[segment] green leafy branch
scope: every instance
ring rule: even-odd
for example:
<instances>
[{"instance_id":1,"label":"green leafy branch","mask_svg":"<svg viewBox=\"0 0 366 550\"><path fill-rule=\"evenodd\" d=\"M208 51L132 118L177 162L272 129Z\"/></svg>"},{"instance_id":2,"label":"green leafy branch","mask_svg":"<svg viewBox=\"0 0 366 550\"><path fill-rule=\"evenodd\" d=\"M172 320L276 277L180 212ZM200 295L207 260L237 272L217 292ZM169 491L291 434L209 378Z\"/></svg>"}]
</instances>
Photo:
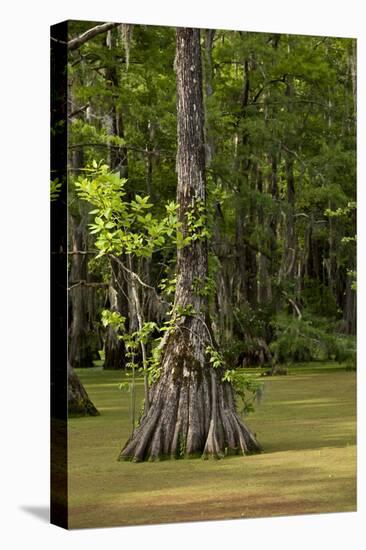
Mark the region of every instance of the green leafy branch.
<instances>
[{"instance_id":1,"label":"green leafy branch","mask_svg":"<svg viewBox=\"0 0 366 550\"><path fill-rule=\"evenodd\" d=\"M151 257L154 251L166 245L170 246L174 244L174 236L180 226L177 217L177 205L173 202L169 202L165 205L166 215L160 219L148 212L154 207L147 196L143 197L137 194L131 202L125 199L126 193L125 189L126 179L120 178L119 174L110 172L107 165L93 161L92 166L86 169L90 175L80 177L75 183L77 191L79 197L87 201L95 207L90 213L94 218L93 222L89 224L90 233L95 235L96 239L95 245L99 252L98 257L108 254L119 256L123 253L140 257Z\"/></svg>"}]
</instances>

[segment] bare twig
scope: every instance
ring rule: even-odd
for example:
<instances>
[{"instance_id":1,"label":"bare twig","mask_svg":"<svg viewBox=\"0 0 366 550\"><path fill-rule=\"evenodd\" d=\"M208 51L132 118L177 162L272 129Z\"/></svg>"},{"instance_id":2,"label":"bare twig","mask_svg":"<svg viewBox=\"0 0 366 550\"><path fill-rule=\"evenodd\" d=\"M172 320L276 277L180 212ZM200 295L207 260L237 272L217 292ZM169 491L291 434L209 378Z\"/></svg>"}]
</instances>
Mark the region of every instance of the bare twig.
<instances>
[{"instance_id":1,"label":"bare twig","mask_svg":"<svg viewBox=\"0 0 366 550\"><path fill-rule=\"evenodd\" d=\"M69 120L70 119L76 116L84 111L89 107L89 103L88 103L83 106L71 112L68 116Z\"/></svg>"},{"instance_id":2,"label":"bare twig","mask_svg":"<svg viewBox=\"0 0 366 550\"><path fill-rule=\"evenodd\" d=\"M153 286L149 285L142 280L137 273L128 268L124 264L119 258L111 254L109 256L114 260L121 266L123 270L130 274L133 279L138 281L140 285L153 291L158 301L169 305L157 292L155 288Z\"/></svg>"},{"instance_id":3,"label":"bare twig","mask_svg":"<svg viewBox=\"0 0 366 550\"><path fill-rule=\"evenodd\" d=\"M100 251L96 250L88 251L72 250L74 251L68 251L67 254L70 255L91 255L96 254Z\"/></svg>"},{"instance_id":4,"label":"bare twig","mask_svg":"<svg viewBox=\"0 0 366 550\"><path fill-rule=\"evenodd\" d=\"M135 279L144 287L148 288L156 292L155 288L142 281L138 274L133 271L125 266L123 262L117 257L111 254L110 257L114 260L127 272Z\"/></svg>"},{"instance_id":5,"label":"bare twig","mask_svg":"<svg viewBox=\"0 0 366 550\"><path fill-rule=\"evenodd\" d=\"M302 315L300 310L296 303L290 298L288 298L289 303L290 303L296 312L298 316L299 321L300 320L302 319Z\"/></svg>"},{"instance_id":6,"label":"bare twig","mask_svg":"<svg viewBox=\"0 0 366 550\"><path fill-rule=\"evenodd\" d=\"M129 297L126 293L119 280L118 276L115 271L111 259L109 259L111 269L113 273L115 281L120 290L126 299L128 303L131 303L131 301ZM127 283L129 282L127 280L124 274L124 277ZM110 285L113 287L113 284Z\"/></svg>"},{"instance_id":7,"label":"bare twig","mask_svg":"<svg viewBox=\"0 0 366 550\"><path fill-rule=\"evenodd\" d=\"M79 287L89 287L94 288L92 287L99 288L97 287L105 288L109 286L109 284L107 283L93 282L88 282L85 280L81 280L73 284L69 287L66 289L69 291L72 289Z\"/></svg>"},{"instance_id":8,"label":"bare twig","mask_svg":"<svg viewBox=\"0 0 366 550\"><path fill-rule=\"evenodd\" d=\"M101 143L91 142L88 143L82 143L69 145L68 148L70 149L86 147L98 147L110 149L114 149L118 150L125 149L141 153L147 156L159 156L161 155L166 157L164 158L176 158L172 151L169 151L153 149L150 150L145 148L146 149L139 148L132 145L125 144L119 145Z\"/></svg>"}]
</instances>

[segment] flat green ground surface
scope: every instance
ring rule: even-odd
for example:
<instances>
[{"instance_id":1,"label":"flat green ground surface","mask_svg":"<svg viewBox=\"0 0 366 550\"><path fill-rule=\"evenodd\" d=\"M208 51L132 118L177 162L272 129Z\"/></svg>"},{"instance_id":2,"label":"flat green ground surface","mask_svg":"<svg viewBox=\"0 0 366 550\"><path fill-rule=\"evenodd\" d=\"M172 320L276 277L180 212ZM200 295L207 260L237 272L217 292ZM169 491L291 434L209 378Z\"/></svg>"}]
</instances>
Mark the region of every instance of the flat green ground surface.
<instances>
[{"instance_id":1,"label":"flat green ground surface","mask_svg":"<svg viewBox=\"0 0 366 550\"><path fill-rule=\"evenodd\" d=\"M122 374L96 368L79 370L79 375L101 416L92 418L74 418L69 420L69 527L74 528L162 523L183 521L262 517L311 513L355 511L356 505L356 375L341 368L337 364L317 365L311 364L292 369L287 376L264 378L264 396L260 405L246 420L263 447L263 452L258 455L205 461L197 459L134 464L127 462L116 462L120 449L130 434L129 405L130 395L117 389Z\"/></svg>"}]
</instances>

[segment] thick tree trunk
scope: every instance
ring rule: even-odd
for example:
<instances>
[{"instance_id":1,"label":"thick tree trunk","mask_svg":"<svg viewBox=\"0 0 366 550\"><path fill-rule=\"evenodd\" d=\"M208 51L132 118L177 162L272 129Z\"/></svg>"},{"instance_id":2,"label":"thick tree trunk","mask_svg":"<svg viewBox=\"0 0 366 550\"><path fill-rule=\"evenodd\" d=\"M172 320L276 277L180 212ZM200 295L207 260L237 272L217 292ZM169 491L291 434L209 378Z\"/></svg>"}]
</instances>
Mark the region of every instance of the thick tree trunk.
<instances>
[{"instance_id":1,"label":"thick tree trunk","mask_svg":"<svg viewBox=\"0 0 366 550\"><path fill-rule=\"evenodd\" d=\"M92 333L88 316L90 312L90 289L84 288L80 285L73 288L69 294L69 317L71 321L68 333L69 345L68 349L67 380L67 398L68 414L74 416L95 416L100 414L89 398L87 393L73 367L92 367L97 346L93 349L94 336ZM84 251L88 249L86 226L87 211L81 207L77 217L69 214L69 220L71 231L72 252ZM71 259L69 282L73 287L73 280L77 286L80 281L88 279L88 271L86 255L72 254ZM83 152L75 150L70 157L70 168L75 172L84 165ZM69 92L68 115L73 104L72 82L69 81Z\"/></svg>"},{"instance_id":2,"label":"thick tree trunk","mask_svg":"<svg viewBox=\"0 0 366 550\"><path fill-rule=\"evenodd\" d=\"M87 393L75 371L68 362L68 414L71 416L96 416L100 414L89 398Z\"/></svg>"},{"instance_id":3,"label":"thick tree trunk","mask_svg":"<svg viewBox=\"0 0 366 550\"><path fill-rule=\"evenodd\" d=\"M73 368L86 368L94 366L93 361L98 358L99 336L93 322L95 305L98 295L95 289L82 285L77 285L82 281L89 281L88 256L84 254L78 254L78 252L88 250L89 237L87 228L90 206L85 204L77 204L69 214L69 240L73 254L70 257L69 286L72 287L69 293L69 344L68 359ZM69 166L71 171L77 175L80 169L84 167L84 156L82 147L69 150ZM71 79L69 85L69 100L68 111L73 110L78 111L79 106L75 101ZM83 113L79 112L78 118L83 119Z\"/></svg>"},{"instance_id":4,"label":"thick tree trunk","mask_svg":"<svg viewBox=\"0 0 366 550\"><path fill-rule=\"evenodd\" d=\"M78 284L79 281L88 281L87 256L76 252L88 249L85 240L86 232L85 221L85 217L79 220L74 216L70 215L69 219L72 235L72 251L75 252L71 257L70 282L71 287L73 287L70 291L70 316L71 320L69 332L69 361L74 368L86 368L94 366L93 360L98 358L98 336L91 325L93 293L93 289Z\"/></svg>"},{"instance_id":5,"label":"thick tree trunk","mask_svg":"<svg viewBox=\"0 0 366 550\"><path fill-rule=\"evenodd\" d=\"M207 242L199 237L177 251L177 282L173 316L176 322L175 330L167 334L162 346L160 380L150 389L150 408L142 417L139 425L122 450L119 458L137 461L167 457L194 456L198 455L219 457L228 452L246 453L260 451L254 436L240 419L236 411L233 390L230 384L221 382L221 375L211 367L206 353L207 346L213 345L207 310L207 298L197 291L197 283L204 284L207 276ZM199 29L177 29L176 72L177 76L178 151L177 156L177 168L178 176L177 199L183 237L189 236L188 212L198 215L197 206L205 204L205 162L201 62ZM191 314L184 313L189 307Z\"/></svg>"}]
</instances>

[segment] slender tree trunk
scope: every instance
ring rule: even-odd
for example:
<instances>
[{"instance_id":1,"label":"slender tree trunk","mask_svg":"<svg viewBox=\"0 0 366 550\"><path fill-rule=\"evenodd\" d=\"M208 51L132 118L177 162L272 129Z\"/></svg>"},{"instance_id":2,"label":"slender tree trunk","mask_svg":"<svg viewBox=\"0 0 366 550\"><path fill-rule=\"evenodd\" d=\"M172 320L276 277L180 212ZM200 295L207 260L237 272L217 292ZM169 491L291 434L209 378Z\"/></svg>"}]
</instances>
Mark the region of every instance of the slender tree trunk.
<instances>
[{"instance_id":1,"label":"slender tree trunk","mask_svg":"<svg viewBox=\"0 0 366 550\"><path fill-rule=\"evenodd\" d=\"M250 183L250 174L251 162L246 151L249 139L248 131L245 129L235 134L235 171L237 175L237 179L238 199L236 205L236 231L235 235L237 255L237 300L239 307L244 303L248 303L252 301L256 302L256 254L245 242L246 225L250 216L246 216L248 209L248 204L245 209L244 197L248 194ZM240 100L240 112L238 122L246 117L250 94L250 78L249 63L246 59L243 64L243 87Z\"/></svg>"},{"instance_id":2,"label":"slender tree trunk","mask_svg":"<svg viewBox=\"0 0 366 550\"><path fill-rule=\"evenodd\" d=\"M294 160L292 154L288 152L285 159L285 173L287 198L286 213L284 247L282 262L279 273L279 282L285 280L290 281L293 285L295 276L297 254L296 245L297 241L295 225L295 187L294 164ZM287 80L285 94L290 102L293 95L293 88L291 82ZM290 114L292 110L290 104L287 107Z\"/></svg>"},{"instance_id":3,"label":"slender tree trunk","mask_svg":"<svg viewBox=\"0 0 366 550\"><path fill-rule=\"evenodd\" d=\"M207 274L207 244L204 239L198 238L177 251L177 282L173 317L176 323L174 331L166 333L161 352L161 370L160 379L150 390L150 408L142 417L139 426L121 451L120 458L137 461L170 457L202 455L219 457L224 455L225 450L244 453L258 451L259 446L255 438L236 413L233 390L230 384L221 382L221 377L209 364L206 347L213 344L207 310L207 298L195 292L197 281L205 281ZM190 234L186 212L197 213L197 206L205 203L205 162L200 39L199 29L177 28L176 54L178 141L177 168L178 176L177 199L183 236ZM188 309L192 310L190 314L184 313Z\"/></svg>"},{"instance_id":4,"label":"slender tree trunk","mask_svg":"<svg viewBox=\"0 0 366 550\"><path fill-rule=\"evenodd\" d=\"M269 222L270 234L269 241L270 239L269 248L271 258L269 262L269 271L270 275L269 288L269 294L276 310L279 303L279 298L277 289L272 287L272 278L274 278L277 273L278 267L278 246L277 242L278 224L278 214L277 212L279 196L278 181L278 159L276 153L272 153L270 157L271 170L269 178L269 190L272 200L275 205L275 209L270 216Z\"/></svg>"},{"instance_id":5,"label":"slender tree trunk","mask_svg":"<svg viewBox=\"0 0 366 550\"><path fill-rule=\"evenodd\" d=\"M356 334L356 293L352 286L352 277L349 275L347 275L346 282L345 296L344 303L344 312L343 316L344 326L344 332L347 334Z\"/></svg>"},{"instance_id":6,"label":"slender tree trunk","mask_svg":"<svg viewBox=\"0 0 366 550\"><path fill-rule=\"evenodd\" d=\"M134 305L136 311L136 315L138 327L138 331L142 331L144 323L140 297L136 283L135 278L132 274L132 261L131 256L128 256L129 266L131 273L130 280L131 278L130 284ZM146 347L145 343L141 339L140 344L142 360L144 376L144 410L147 414L149 407L149 388L148 383L147 360L147 356Z\"/></svg>"},{"instance_id":7,"label":"slender tree trunk","mask_svg":"<svg viewBox=\"0 0 366 550\"><path fill-rule=\"evenodd\" d=\"M109 289L109 295L110 309L126 316L128 309L128 286L124 275L117 262L111 259L111 275ZM119 339L115 331L111 326L107 328L104 347L105 354L104 365L104 369L109 370L117 370L125 367L126 361L126 351L123 341ZM128 174L128 165L127 150L124 146L118 149L114 147L110 147L109 152L109 164L112 171L119 171L121 177L127 178ZM124 128L121 110L116 105L116 101L113 101L110 107L109 112L106 118L106 124L108 132L111 136L116 136L124 138ZM119 85L120 85L118 71L114 63L107 67L105 74L105 78L112 90L117 94ZM106 44L109 49L115 48L115 43L114 32L110 30L107 34L106 39Z\"/></svg>"},{"instance_id":8,"label":"slender tree trunk","mask_svg":"<svg viewBox=\"0 0 366 550\"><path fill-rule=\"evenodd\" d=\"M258 304L268 304L272 298L271 284L268 269L268 260L266 256L259 251L257 254L257 300ZM263 232L265 236L265 216L262 205L258 205L257 212L257 217L259 228L263 227ZM263 192L263 175L259 166L257 166L257 191L262 194ZM263 241L262 246L265 245L265 241Z\"/></svg>"},{"instance_id":9,"label":"slender tree trunk","mask_svg":"<svg viewBox=\"0 0 366 550\"><path fill-rule=\"evenodd\" d=\"M122 271L117 262L110 260L111 270L111 276L108 289L109 297L109 308L113 311L120 313L125 316L128 309L127 286ZM106 333L104 347L105 351L105 355L103 368L107 370L117 370L125 367L126 361L125 347L123 342L117 336L116 332L112 327L108 327Z\"/></svg>"},{"instance_id":10,"label":"slender tree trunk","mask_svg":"<svg viewBox=\"0 0 366 550\"><path fill-rule=\"evenodd\" d=\"M289 158L286 161L287 198L286 234L285 266L284 267L285 276L292 281L294 278L296 262L296 244L295 221L295 188L294 167L294 163L293 159Z\"/></svg>"}]
</instances>

